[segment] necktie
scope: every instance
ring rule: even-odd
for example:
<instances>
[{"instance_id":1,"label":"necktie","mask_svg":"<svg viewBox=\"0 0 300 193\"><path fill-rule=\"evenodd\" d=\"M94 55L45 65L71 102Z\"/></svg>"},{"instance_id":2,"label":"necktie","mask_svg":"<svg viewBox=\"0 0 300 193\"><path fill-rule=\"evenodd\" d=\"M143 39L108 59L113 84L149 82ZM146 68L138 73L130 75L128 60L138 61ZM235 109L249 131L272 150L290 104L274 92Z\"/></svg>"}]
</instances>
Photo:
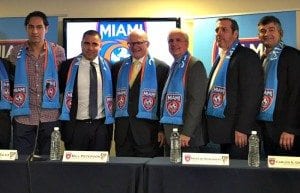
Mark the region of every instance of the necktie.
<instances>
[{"instance_id":1,"label":"necktie","mask_svg":"<svg viewBox=\"0 0 300 193\"><path fill-rule=\"evenodd\" d=\"M129 84L131 88L141 68L141 64L140 61L137 60L133 63L132 68Z\"/></svg>"},{"instance_id":2,"label":"necktie","mask_svg":"<svg viewBox=\"0 0 300 193\"><path fill-rule=\"evenodd\" d=\"M89 104L89 114L91 119L94 119L97 115L98 110L97 99L97 76L96 69L93 63L94 62L90 62L90 87Z\"/></svg>"}]
</instances>

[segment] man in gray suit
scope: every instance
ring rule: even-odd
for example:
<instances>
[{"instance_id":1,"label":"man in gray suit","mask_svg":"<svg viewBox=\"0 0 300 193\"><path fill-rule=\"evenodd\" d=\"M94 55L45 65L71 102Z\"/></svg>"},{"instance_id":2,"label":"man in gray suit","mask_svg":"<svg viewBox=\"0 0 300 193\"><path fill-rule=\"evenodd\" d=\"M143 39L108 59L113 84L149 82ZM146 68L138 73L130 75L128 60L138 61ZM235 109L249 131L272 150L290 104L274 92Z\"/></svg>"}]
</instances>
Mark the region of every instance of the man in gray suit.
<instances>
[{"instance_id":1,"label":"man in gray suit","mask_svg":"<svg viewBox=\"0 0 300 193\"><path fill-rule=\"evenodd\" d=\"M173 128L178 128L180 133L180 138L182 150L184 152L200 152L200 146L207 144L207 133L202 123L202 114L205 101L207 84L207 78L205 69L201 61L192 56L188 51L189 39L187 34L183 31L179 29L174 29L169 33L168 37L169 51L174 58L174 59L162 96L162 116L160 122L164 124L164 129L167 143L166 146L166 154L169 155L170 136Z\"/></svg>"}]
</instances>

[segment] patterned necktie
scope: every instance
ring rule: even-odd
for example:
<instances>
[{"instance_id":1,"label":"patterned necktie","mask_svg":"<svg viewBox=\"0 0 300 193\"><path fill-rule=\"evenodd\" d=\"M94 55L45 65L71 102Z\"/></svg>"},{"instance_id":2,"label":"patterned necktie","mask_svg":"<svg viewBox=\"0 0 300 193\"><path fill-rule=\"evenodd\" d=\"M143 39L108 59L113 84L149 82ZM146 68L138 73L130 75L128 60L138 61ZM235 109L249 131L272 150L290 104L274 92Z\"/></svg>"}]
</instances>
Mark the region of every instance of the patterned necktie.
<instances>
[{"instance_id":1,"label":"patterned necktie","mask_svg":"<svg viewBox=\"0 0 300 193\"><path fill-rule=\"evenodd\" d=\"M93 62L90 62L90 87L89 104L89 115L91 119L95 119L95 116L96 118L98 112L97 109L98 105L97 104L97 76L96 69Z\"/></svg>"},{"instance_id":2,"label":"patterned necktie","mask_svg":"<svg viewBox=\"0 0 300 193\"><path fill-rule=\"evenodd\" d=\"M141 64L139 60L137 60L133 63L132 68L129 84L131 88L141 68Z\"/></svg>"}]
</instances>

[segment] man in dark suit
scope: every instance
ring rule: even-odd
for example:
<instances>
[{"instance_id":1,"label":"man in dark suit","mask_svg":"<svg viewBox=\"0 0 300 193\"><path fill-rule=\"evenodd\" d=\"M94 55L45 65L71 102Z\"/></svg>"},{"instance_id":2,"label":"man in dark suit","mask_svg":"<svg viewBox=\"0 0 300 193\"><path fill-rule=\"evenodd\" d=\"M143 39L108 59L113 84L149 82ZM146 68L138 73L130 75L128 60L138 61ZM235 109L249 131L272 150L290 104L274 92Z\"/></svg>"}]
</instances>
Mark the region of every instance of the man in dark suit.
<instances>
[{"instance_id":1,"label":"man in dark suit","mask_svg":"<svg viewBox=\"0 0 300 193\"><path fill-rule=\"evenodd\" d=\"M162 155L162 146L164 142L164 136L162 127L159 122L160 112L160 101L162 90L166 80L169 68L165 63L157 59L151 57L148 52L149 43L147 35L144 30L133 30L128 37L128 46L132 56L116 64L113 67L113 74L116 85L116 111L115 115L116 119L115 128L115 133L116 155L121 156L148 157L153 157Z\"/></svg>"},{"instance_id":2,"label":"man in dark suit","mask_svg":"<svg viewBox=\"0 0 300 193\"><path fill-rule=\"evenodd\" d=\"M60 118L62 120L62 137L65 143L66 150L74 150L109 151L112 137L112 128L111 124L114 122L113 113L113 92L110 65L100 56L98 54L101 47L101 37L98 31L92 30L84 32L81 44L82 54L72 59L66 61L62 66L59 73L60 79L60 87L64 92L64 101Z\"/></svg>"},{"instance_id":3,"label":"man in dark suit","mask_svg":"<svg viewBox=\"0 0 300 193\"><path fill-rule=\"evenodd\" d=\"M166 155L169 155L170 147L170 136L173 128L178 128L180 135L181 146L183 152L200 152L200 147L207 143L207 133L202 121L202 114L205 101L207 82L207 77L205 69L201 61L192 56L188 51L189 41L188 35L183 31L179 29L174 29L169 33L168 37L169 51L174 58L174 61L171 68L167 82L165 86L162 98L162 108L163 106L161 121L164 125L164 129L167 143L166 146Z\"/></svg>"},{"instance_id":4,"label":"man in dark suit","mask_svg":"<svg viewBox=\"0 0 300 193\"><path fill-rule=\"evenodd\" d=\"M261 124L264 144L264 148L266 155L285 155L300 156L300 106L300 83L299 79L300 69L300 55L299 50L286 45L282 42L283 32L279 19L273 16L265 16L258 22L258 36L265 48L261 58L265 73L265 90L260 113L257 119L262 120Z\"/></svg>"},{"instance_id":5,"label":"man in dark suit","mask_svg":"<svg viewBox=\"0 0 300 193\"><path fill-rule=\"evenodd\" d=\"M239 34L239 30L237 22L230 18L221 18L217 20L215 32L216 32L216 43L219 49L219 54L215 62L209 77L208 99L206 107L208 133L211 141L220 145L221 153L228 153L232 159L247 159L248 147L248 137L252 130L257 130L256 117L259 111L263 90L263 71L257 54L251 49L241 46L238 39Z\"/></svg>"}]
</instances>

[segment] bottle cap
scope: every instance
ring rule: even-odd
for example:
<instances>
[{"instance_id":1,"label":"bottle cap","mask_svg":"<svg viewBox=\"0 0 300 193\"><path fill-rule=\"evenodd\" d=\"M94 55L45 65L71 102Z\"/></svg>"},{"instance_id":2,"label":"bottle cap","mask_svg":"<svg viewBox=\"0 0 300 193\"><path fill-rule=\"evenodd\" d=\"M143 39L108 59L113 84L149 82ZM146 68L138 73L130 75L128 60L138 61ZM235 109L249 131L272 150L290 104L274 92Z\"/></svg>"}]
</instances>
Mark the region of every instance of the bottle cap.
<instances>
[{"instance_id":1,"label":"bottle cap","mask_svg":"<svg viewBox=\"0 0 300 193\"><path fill-rule=\"evenodd\" d=\"M178 132L178 128L173 128L173 132Z\"/></svg>"},{"instance_id":2,"label":"bottle cap","mask_svg":"<svg viewBox=\"0 0 300 193\"><path fill-rule=\"evenodd\" d=\"M55 132L56 131L59 131L59 127L54 127Z\"/></svg>"},{"instance_id":3,"label":"bottle cap","mask_svg":"<svg viewBox=\"0 0 300 193\"><path fill-rule=\"evenodd\" d=\"M257 131L251 131L251 135L252 134L256 135L257 133Z\"/></svg>"}]
</instances>

